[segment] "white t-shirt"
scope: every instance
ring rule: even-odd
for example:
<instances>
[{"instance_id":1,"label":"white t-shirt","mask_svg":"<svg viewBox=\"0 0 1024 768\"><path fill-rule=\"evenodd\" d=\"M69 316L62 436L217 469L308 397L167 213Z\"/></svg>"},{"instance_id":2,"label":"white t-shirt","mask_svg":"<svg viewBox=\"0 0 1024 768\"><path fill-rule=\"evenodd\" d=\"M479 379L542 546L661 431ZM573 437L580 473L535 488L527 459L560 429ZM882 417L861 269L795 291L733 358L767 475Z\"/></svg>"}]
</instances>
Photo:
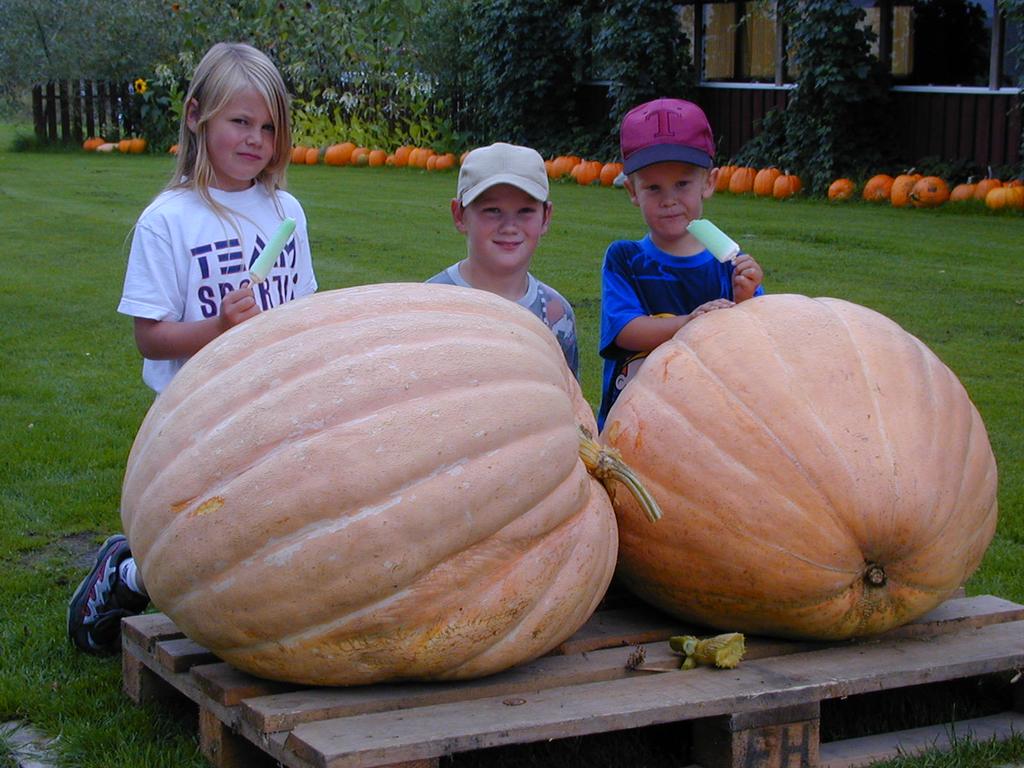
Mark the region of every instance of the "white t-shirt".
<instances>
[{"instance_id":1,"label":"white t-shirt","mask_svg":"<svg viewBox=\"0 0 1024 768\"><path fill-rule=\"evenodd\" d=\"M220 217L192 190L163 191L143 212L137 221L128 261L123 292L117 311L127 315L155 320L196 321L219 315L221 298L230 291L250 283L249 268L282 221L282 216L265 187L257 185L239 193L209 189L213 198L232 213L227 220ZM296 199L285 191L276 193L285 217L295 218L296 228L266 280L255 289L256 300L263 311L316 291L317 285L312 266L305 213ZM143 380L158 393L163 390L187 359L143 361Z\"/></svg>"}]
</instances>

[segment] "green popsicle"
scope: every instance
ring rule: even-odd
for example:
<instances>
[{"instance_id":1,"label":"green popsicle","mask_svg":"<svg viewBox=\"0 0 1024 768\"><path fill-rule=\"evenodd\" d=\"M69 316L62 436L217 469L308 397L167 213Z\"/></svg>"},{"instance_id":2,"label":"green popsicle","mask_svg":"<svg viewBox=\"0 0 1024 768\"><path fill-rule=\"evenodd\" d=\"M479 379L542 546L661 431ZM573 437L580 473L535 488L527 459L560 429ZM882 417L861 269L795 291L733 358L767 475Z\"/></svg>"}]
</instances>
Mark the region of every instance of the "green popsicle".
<instances>
[{"instance_id":1,"label":"green popsicle","mask_svg":"<svg viewBox=\"0 0 1024 768\"><path fill-rule=\"evenodd\" d=\"M740 252L740 246L710 221L706 219L698 219L690 222L687 228L721 263L732 261Z\"/></svg>"},{"instance_id":2,"label":"green popsicle","mask_svg":"<svg viewBox=\"0 0 1024 768\"><path fill-rule=\"evenodd\" d=\"M250 277L253 283L262 283L267 277L272 267L277 260L287 240L294 231L296 224L295 220L289 217L284 220L250 268Z\"/></svg>"}]
</instances>

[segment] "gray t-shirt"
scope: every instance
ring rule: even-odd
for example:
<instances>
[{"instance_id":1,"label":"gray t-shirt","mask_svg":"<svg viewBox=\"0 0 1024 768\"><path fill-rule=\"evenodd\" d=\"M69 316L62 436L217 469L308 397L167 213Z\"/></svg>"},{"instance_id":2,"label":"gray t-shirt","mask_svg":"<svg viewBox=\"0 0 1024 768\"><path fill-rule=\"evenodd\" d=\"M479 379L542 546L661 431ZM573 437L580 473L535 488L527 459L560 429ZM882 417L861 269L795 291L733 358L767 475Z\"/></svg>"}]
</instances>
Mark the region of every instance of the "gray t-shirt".
<instances>
[{"instance_id":1,"label":"gray t-shirt","mask_svg":"<svg viewBox=\"0 0 1024 768\"><path fill-rule=\"evenodd\" d=\"M575 317L572 307L566 299L554 289L535 278L532 274L527 273L528 285L526 292L516 303L530 311L545 323L553 332L562 350L569 368L575 377L579 380L579 359ZM425 282L471 287L461 275L459 261Z\"/></svg>"}]
</instances>

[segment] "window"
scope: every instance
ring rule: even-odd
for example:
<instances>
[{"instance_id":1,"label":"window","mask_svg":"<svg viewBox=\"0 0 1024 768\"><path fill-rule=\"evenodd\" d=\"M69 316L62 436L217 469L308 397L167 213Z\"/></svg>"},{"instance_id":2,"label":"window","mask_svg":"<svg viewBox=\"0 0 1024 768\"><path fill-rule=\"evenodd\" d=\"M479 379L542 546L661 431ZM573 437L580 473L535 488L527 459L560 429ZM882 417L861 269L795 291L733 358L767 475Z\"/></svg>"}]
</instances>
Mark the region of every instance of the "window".
<instances>
[{"instance_id":1,"label":"window","mask_svg":"<svg viewBox=\"0 0 1024 768\"><path fill-rule=\"evenodd\" d=\"M711 3L703 5L704 33L704 80L771 81L775 79L776 68L775 57L777 26L772 10L772 4L763 0L753 0L746 2Z\"/></svg>"},{"instance_id":2,"label":"window","mask_svg":"<svg viewBox=\"0 0 1024 768\"><path fill-rule=\"evenodd\" d=\"M1013 86L1022 74L1013 49L1021 40L1021 24L1005 24L997 13L997 0L849 0L864 10L866 17L864 24L875 32L874 55L886 58L895 83L901 85L967 86ZM783 62L776 63L779 30L769 0L731 0L699 4L703 21L703 79L709 81L772 82ZM693 5L682 6L680 17L683 29L692 29ZM995 58L991 55L993 39L999 43Z\"/></svg>"}]
</instances>

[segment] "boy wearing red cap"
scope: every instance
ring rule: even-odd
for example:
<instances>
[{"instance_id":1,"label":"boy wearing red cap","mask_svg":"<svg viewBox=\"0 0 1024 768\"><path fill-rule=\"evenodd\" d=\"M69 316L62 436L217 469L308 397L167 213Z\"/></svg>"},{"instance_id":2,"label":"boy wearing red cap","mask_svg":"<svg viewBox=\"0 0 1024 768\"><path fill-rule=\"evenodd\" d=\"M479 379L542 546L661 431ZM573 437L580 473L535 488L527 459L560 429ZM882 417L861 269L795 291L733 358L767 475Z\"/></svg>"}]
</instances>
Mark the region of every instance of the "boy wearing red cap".
<instances>
[{"instance_id":1,"label":"boy wearing red cap","mask_svg":"<svg viewBox=\"0 0 1024 768\"><path fill-rule=\"evenodd\" d=\"M713 167L715 145L708 119L698 105L680 99L658 99L633 108L624 118L619 134L627 189L632 203L639 207L649 233L639 241L622 240L611 243L606 252L602 270L602 307L600 353L604 359L604 381L597 425L602 428L609 409L649 352L668 339L694 317L762 294L763 271L754 259L742 253L732 262L721 263L686 228L691 221L702 217L703 202L713 194L719 169Z\"/></svg>"}]
</instances>

